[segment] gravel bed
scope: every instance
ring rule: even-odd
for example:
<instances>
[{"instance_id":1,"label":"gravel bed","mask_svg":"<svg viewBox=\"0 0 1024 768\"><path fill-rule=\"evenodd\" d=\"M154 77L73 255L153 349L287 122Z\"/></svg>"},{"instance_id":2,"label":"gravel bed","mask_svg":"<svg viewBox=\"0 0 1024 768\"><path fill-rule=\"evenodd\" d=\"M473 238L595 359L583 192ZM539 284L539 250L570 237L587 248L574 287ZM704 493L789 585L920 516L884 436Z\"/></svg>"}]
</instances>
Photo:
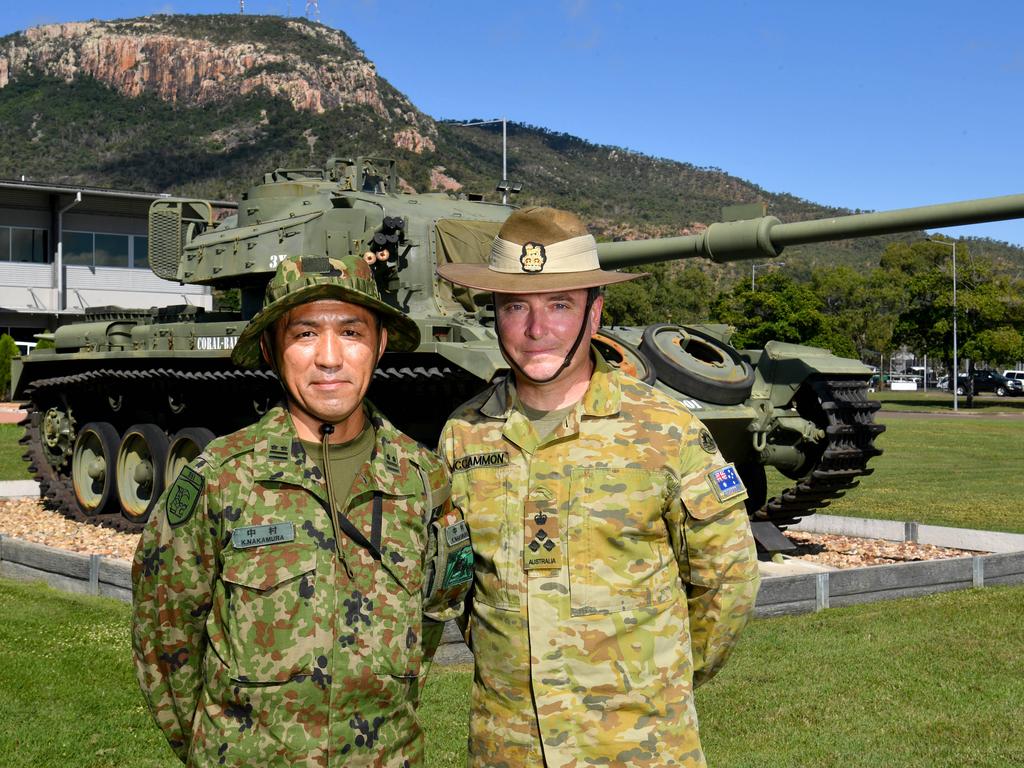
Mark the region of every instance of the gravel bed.
<instances>
[{"instance_id":1,"label":"gravel bed","mask_svg":"<svg viewBox=\"0 0 1024 768\"><path fill-rule=\"evenodd\" d=\"M973 551L939 547L934 545L861 538L840 535L787 531L784 535L797 545L797 550L786 555L790 558L808 561L835 568L850 568L971 556L979 553Z\"/></svg>"},{"instance_id":2,"label":"gravel bed","mask_svg":"<svg viewBox=\"0 0 1024 768\"><path fill-rule=\"evenodd\" d=\"M132 559L140 534L124 533L93 525L73 521L56 512L43 509L39 499L0 499L0 534L69 551L107 556L128 561Z\"/></svg>"},{"instance_id":3,"label":"gravel bed","mask_svg":"<svg viewBox=\"0 0 1024 768\"><path fill-rule=\"evenodd\" d=\"M0 499L0 534L75 552L103 555L128 561L132 559L139 538L139 534L125 533L101 527L72 521L55 512L45 510L38 499ZM787 557L809 561L835 568L848 568L969 556L978 553L965 550L942 548L936 546L834 535L787 531L785 535L799 547Z\"/></svg>"}]
</instances>

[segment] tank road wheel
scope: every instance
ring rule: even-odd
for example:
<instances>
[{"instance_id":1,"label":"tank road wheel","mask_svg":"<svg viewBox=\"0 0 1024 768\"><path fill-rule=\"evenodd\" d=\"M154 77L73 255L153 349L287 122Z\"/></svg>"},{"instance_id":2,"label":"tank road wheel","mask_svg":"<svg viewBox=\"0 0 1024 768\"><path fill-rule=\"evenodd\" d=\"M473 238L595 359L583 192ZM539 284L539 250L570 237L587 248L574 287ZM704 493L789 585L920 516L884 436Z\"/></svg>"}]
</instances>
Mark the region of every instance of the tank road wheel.
<instances>
[{"instance_id":1,"label":"tank road wheel","mask_svg":"<svg viewBox=\"0 0 1024 768\"><path fill-rule=\"evenodd\" d=\"M145 523L164 488L165 467L168 450L168 439L164 432L154 424L137 424L126 430L117 453L116 468L116 486L123 516L132 523Z\"/></svg>"},{"instance_id":2,"label":"tank road wheel","mask_svg":"<svg viewBox=\"0 0 1024 768\"><path fill-rule=\"evenodd\" d=\"M179 430L172 438L167 450L164 474L167 484L173 483L182 468L195 459L215 436L211 430L203 427L190 427Z\"/></svg>"},{"instance_id":3,"label":"tank road wheel","mask_svg":"<svg viewBox=\"0 0 1024 768\"><path fill-rule=\"evenodd\" d=\"M116 429L108 422L90 422L80 430L72 455L72 484L79 507L86 516L103 514L112 511L117 502L115 471L119 440Z\"/></svg>"},{"instance_id":4,"label":"tank road wheel","mask_svg":"<svg viewBox=\"0 0 1024 768\"><path fill-rule=\"evenodd\" d=\"M754 381L754 371L737 351L711 336L695 329L669 324L657 324L644 329L640 350L651 359L659 379L678 391L709 403L724 405L733 405L741 403L748 398Z\"/></svg>"},{"instance_id":5,"label":"tank road wheel","mask_svg":"<svg viewBox=\"0 0 1024 768\"><path fill-rule=\"evenodd\" d=\"M657 373L654 367L646 356L630 344L606 330L602 330L593 337L593 342L608 361L618 365L619 369L653 387L657 377Z\"/></svg>"},{"instance_id":6,"label":"tank road wheel","mask_svg":"<svg viewBox=\"0 0 1024 768\"><path fill-rule=\"evenodd\" d=\"M45 411L40 420L39 430L44 454L49 464L56 469L61 469L72 454L75 440L75 421L69 409L65 411L57 407L51 407Z\"/></svg>"}]
</instances>

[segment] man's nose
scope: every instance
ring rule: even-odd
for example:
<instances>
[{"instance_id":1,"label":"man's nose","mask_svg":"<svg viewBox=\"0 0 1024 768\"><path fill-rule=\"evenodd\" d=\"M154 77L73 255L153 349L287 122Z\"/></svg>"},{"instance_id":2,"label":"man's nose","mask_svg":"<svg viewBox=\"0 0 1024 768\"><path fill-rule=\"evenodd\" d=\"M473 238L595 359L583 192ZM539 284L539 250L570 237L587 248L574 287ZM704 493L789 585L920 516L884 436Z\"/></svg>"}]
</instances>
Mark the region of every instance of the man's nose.
<instances>
[{"instance_id":1,"label":"man's nose","mask_svg":"<svg viewBox=\"0 0 1024 768\"><path fill-rule=\"evenodd\" d=\"M526 324L526 334L533 339L541 339L547 332L547 323L543 311L532 309L528 312Z\"/></svg>"},{"instance_id":2,"label":"man's nose","mask_svg":"<svg viewBox=\"0 0 1024 768\"><path fill-rule=\"evenodd\" d=\"M323 368L336 368L341 367L343 357L341 353L342 346L340 338L334 333L329 331L322 334L318 339L316 361L317 365Z\"/></svg>"}]
</instances>

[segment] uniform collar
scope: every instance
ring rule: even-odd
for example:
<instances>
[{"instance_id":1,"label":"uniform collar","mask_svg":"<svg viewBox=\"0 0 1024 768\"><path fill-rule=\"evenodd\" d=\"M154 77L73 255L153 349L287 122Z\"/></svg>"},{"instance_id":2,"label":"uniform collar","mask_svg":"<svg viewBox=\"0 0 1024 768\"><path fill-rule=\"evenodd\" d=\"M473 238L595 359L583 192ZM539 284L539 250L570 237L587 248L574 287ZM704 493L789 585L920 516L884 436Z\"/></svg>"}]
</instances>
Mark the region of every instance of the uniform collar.
<instances>
[{"instance_id":1,"label":"uniform collar","mask_svg":"<svg viewBox=\"0 0 1024 768\"><path fill-rule=\"evenodd\" d=\"M591 354L595 364L589 385L581 400L582 408L582 415L597 417L613 416L618 414L621 402L621 387L618 370L612 367L602 356L595 346L591 345ZM495 387L490 396L480 408L480 412L487 417L507 420L512 413L517 399L514 375L510 370L502 383Z\"/></svg>"},{"instance_id":2,"label":"uniform collar","mask_svg":"<svg viewBox=\"0 0 1024 768\"><path fill-rule=\"evenodd\" d=\"M609 417L619 414L621 399L620 373L606 361L595 347L591 344L591 354L595 365L588 387L582 398L565 422L553 431L543 444L577 434L582 417ZM495 387L490 396L480 408L481 414L490 418L505 420L503 434L522 449L531 452L540 444L530 422L515 406L517 395L513 371L509 371L502 383Z\"/></svg>"},{"instance_id":3,"label":"uniform collar","mask_svg":"<svg viewBox=\"0 0 1024 768\"><path fill-rule=\"evenodd\" d=\"M286 409L279 406L271 409L260 421L255 431L253 449L253 476L256 481L270 481L303 487L323 501L327 498L326 482L321 470L307 453L295 430L293 422ZM400 442L401 433L367 400L363 400L366 414L375 431L375 443L369 461L357 475L350 498L377 491L390 496L407 495L408 480L415 470Z\"/></svg>"}]
</instances>

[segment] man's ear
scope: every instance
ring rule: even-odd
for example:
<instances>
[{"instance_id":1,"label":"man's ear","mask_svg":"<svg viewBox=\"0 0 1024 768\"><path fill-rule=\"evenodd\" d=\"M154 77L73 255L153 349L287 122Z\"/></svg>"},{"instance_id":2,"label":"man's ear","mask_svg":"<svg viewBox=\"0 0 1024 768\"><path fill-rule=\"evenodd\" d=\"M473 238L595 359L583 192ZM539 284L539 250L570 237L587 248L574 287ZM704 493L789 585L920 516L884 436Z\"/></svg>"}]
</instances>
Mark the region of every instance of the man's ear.
<instances>
[{"instance_id":1,"label":"man's ear","mask_svg":"<svg viewBox=\"0 0 1024 768\"><path fill-rule=\"evenodd\" d=\"M377 360L378 364L382 357L387 346L388 334L387 329L382 322L380 325L380 338Z\"/></svg>"},{"instance_id":2,"label":"man's ear","mask_svg":"<svg viewBox=\"0 0 1024 768\"><path fill-rule=\"evenodd\" d=\"M603 308L603 295L601 293L595 297L590 310L590 318L591 333L594 334L600 329L601 323L601 319Z\"/></svg>"},{"instance_id":3,"label":"man's ear","mask_svg":"<svg viewBox=\"0 0 1024 768\"><path fill-rule=\"evenodd\" d=\"M275 362L273 358L272 346L269 340L269 331L265 331L260 337L260 348L263 360L272 368L275 368Z\"/></svg>"}]
</instances>

